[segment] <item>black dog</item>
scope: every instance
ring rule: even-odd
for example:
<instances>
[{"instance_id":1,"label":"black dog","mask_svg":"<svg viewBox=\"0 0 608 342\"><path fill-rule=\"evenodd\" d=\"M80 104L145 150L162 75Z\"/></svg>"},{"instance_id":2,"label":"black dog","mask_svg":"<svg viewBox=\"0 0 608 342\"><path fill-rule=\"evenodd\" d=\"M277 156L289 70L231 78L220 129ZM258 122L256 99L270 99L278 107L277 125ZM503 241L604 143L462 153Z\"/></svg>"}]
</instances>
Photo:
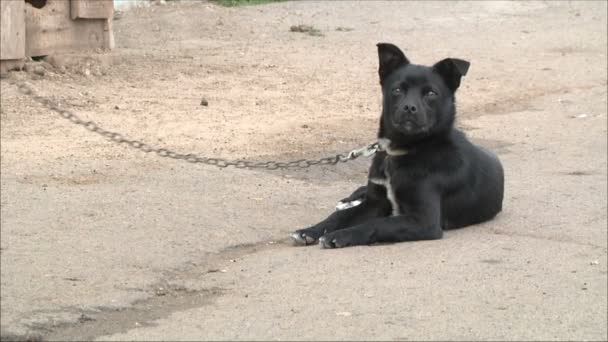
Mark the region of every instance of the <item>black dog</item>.
<instances>
[{"instance_id":1,"label":"black dog","mask_svg":"<svg viewBox=\"0 0 608 342\"><path fill-rule=\"evenodd\" d=\"M462 76L466 75L470 64L464 60L447 58L430 67L411 64L399 48L391 44L378 44L380 82L383 95L383 108L378 136L381 149L375 155L369 173L368 184L354 192L350 197L344 200L351 207L336 211L318 225L296 231L292 236L297 244L308 245L318 241L322 247L329 248L387 242L435 239L441 238L444 229L459 228L492 219L502 208L504 176L500 161L494 154L469 142L463 133L453 128L456 110L454 93L458 89Z\"/></svg>"}]
</instances>

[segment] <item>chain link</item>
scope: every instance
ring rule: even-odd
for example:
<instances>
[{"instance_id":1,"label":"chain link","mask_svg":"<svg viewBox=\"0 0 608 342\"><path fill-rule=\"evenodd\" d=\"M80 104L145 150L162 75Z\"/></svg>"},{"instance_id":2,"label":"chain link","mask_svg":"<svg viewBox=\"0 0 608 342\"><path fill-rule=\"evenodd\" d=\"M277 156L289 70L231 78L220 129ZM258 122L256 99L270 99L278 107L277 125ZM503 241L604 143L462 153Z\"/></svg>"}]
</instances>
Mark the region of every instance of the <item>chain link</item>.
<instances>
[{"instance_id":1,"label":"chain link","mask_svg":"<svg viewBox=\"0 0 608 342\"><path fill-rule=\"evenodd\" d=\"M378 151L378 143L374 143L358 149L328 157L312 160L302 159L284 162L274 161L269 161L259 162L244 160L229 160L221 158L210 158L191 153L187 154L176 152L166 148L162 148L154 147L142 141L127 138L123 135L119 133L110 131L103 128L93 121L84 120L80 116L68 109L62 108L59 103L38 94L36 90L26 82L16 83L11 80L10 83L18 87L20 92L30 97L35 101L73 123L81 126L90 131L98 134L118 144L126 144L131 147L146 153L154 153L160 157L182 160L192 163L199 163L224 168L231 166L240 169L264 169L268 170L289 169L302 169L318 165L334 165L356 159L360 156L364 156L369 157Z\"/></svg>"}]
</instances>

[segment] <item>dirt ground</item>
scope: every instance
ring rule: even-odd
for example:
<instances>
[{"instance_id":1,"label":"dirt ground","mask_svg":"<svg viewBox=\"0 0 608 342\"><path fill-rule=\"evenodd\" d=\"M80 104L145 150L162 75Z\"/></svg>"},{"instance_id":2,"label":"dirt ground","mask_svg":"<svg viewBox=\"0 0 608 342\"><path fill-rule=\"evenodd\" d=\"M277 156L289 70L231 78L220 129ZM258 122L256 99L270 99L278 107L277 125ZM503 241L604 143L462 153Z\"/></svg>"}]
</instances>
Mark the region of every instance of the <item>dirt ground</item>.
<instances>
[{"instance_id":1,"label":"dirt ground","mask_svg":"<svg viewBox=\"0 0 608 342\"><path fill-rule=\"evenodd\" d=\"M56 340L607 340L607 2L289 2L226 9L209 3L184 1L129 11L115 21L116 50L52 56L45 62L31 62L28 71L13 72L1 81L1 332L4 339L36 336ZM374 142L380 109L376 47L378 41L399 44L413 63L430 64L449 56L467 59L473 64L458 93L459 125L473 141L498 152L507 173L504 211L492 222L446 233L443 240L330 250L295 247L286 239L291 231L317 222L331 212L336 201L364 182L369 160L303 170L265 171L226 169L163 158L118 145L68 122L18 92L12 82L25 82L88 119L127 136L188 153L261 161L325 157ZM292 25L312 25L319 33L290 32Z\"/></svg>"}]
</instances>

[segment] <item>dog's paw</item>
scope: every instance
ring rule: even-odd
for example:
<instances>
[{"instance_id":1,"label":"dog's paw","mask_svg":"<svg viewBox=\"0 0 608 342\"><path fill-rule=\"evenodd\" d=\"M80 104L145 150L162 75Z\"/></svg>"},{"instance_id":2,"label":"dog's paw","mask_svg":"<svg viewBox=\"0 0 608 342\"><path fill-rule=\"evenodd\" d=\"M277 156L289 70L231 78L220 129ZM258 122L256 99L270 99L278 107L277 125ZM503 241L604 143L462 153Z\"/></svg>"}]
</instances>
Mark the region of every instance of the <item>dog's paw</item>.
<instances>
[{"instance_id":1,"label":"dog's paw","mask_svg":"<svg viewBox=\"0 0 608 342\"><path fill-rule=\"evenodd\" d=\"M367 245L375 242L372 230L366 230L345 229L331 232L325 234L319 238L319 244L321 248L340 248L361 245Z\"/></svg>"},{"instance_id":2,"label":"dog's paw","mask_svg":"<svg viewBox=\"0 0 608 342\"><path fill-rule=\"evenodd\" d=\"M352 194L345 198L340 200L340 203L347 203L357 201L363 201L366 196L367 192L367 186L362 186L353 192ZM355 206L358 205L357 203Z\"/></svg>"},{"instance_id":3,"label":"dog's paw","mask_svg":"<svg viewBox=\"0 0 608 342\"><path fill-rule=\"evenodd\" d=\"M319 239L319 245L322 249L341 248L347 246L347 244L345 244L338 238L326 235L320 238Z\"/></svg>"},{"instance_id":4,"label":"dog's paw","mask_svg":"<svg viewBox=\"0 0 608 342\"><path fill-rule=\"evenodd\" d=\"M307 234L303 231L299 230L291 234L291 238L292 238L295 245L301 245L301 246L314 244L317 240L315 238Z\"/></svg>"},{"instance_id":5,"label":"dog's paw","mask_svg":"<svg viewBox=\"0 0 608 342\"><path fill-rule=\"evenodd\" d=\"M335 248L336 248L335 241L333 240L329 240L324 236L319 239L319 246L324 249Z\"/></svg>"},{"instance_id":6,"label":"dog's paw","mask_svg":"<svg viewBox=\"0 0 608 342\"><path fill-rule=\"evenodd\" d=\"M355 207L359 205L364 202L363 201L359 199L357 200L345 202L341 201L337 203L336 208L337 211L349 209Z\"/></svg>"}]
</instances>

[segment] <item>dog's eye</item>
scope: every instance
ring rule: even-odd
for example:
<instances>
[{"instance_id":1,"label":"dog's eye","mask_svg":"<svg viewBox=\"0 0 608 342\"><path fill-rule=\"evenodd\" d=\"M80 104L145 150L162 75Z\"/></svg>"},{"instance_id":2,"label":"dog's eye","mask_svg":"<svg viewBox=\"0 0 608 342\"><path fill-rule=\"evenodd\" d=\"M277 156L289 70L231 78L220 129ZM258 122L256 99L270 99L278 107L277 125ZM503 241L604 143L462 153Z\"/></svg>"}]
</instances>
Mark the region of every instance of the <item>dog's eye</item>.
<instances>
[{"instance_id":1,"label":"dog's eye","mask_svg":"<svg viewBox=\"0 0 608 342\"><path fill-rule=\"evenodd\" d=\"M426 97L433 97L437 95L437 93L436 92L432 90L428 90L425 94Z\"/></svg>"},{"instance_id":2,"label":"dog's eye","mask_svg":"<svg viewBox=\"0 0 608 342\"><path fill-rule=\"evenodd\" d=\"M396 87L392 89L392 93L394 94L398 94L401 93L402 89L400 87Z\"/></svg>"}]
</instances>

